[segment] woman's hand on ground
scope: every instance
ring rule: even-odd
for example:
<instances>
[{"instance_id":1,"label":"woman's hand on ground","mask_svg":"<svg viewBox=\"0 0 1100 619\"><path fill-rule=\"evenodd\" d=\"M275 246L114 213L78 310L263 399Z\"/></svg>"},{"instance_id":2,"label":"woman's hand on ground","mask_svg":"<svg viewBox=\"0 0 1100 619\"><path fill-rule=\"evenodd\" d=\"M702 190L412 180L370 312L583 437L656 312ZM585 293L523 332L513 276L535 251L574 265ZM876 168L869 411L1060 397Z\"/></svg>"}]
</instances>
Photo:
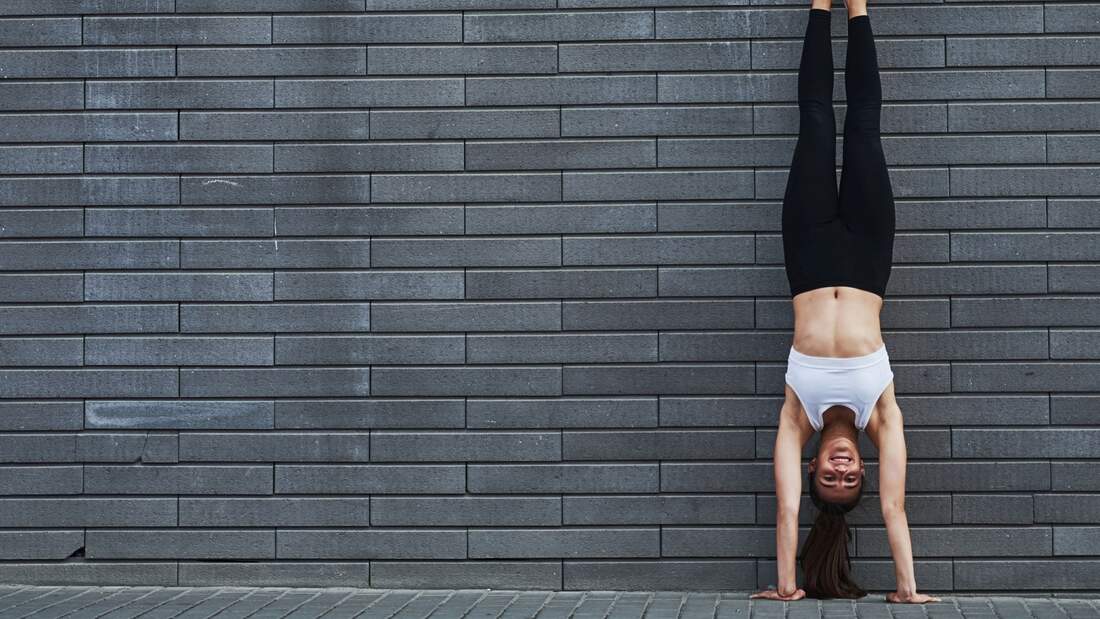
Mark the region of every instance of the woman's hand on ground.
<instances>
[{"instance_id":1,"label":"woman's hand on ground","mask_svg":"<svg viewBox=\"0 0 1100 619\"><path fill-rule=\"evenodd\" d=\"M770 599L784 601L791 601L800 599L806 597L806 593L802 588L797 588L793 593L787 596L784 596L779 593L777 589L767 589L750 595L750 599L755 598Z\"/></svg>"},{"instance_id":2,"label":"woman's hand on ground","mask_svg":"<svg viewBox=\"0 0 1100 619\"><path fill-rule=\"evenodd\" d=\"M915 603L938 602L942 601L940 598L921 593L914 592L909 594L903 594L895 591L886 594L886 601L892 603Z\"/></svg>"}]
</instances>

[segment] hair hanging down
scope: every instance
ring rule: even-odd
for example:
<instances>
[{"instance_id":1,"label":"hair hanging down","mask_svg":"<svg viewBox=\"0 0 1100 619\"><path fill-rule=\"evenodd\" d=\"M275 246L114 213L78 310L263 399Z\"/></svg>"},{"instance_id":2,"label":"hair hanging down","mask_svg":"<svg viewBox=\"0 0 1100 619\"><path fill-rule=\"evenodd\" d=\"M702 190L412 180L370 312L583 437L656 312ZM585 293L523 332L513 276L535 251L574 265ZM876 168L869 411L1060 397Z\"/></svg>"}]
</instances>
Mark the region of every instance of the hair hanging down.
<instances>
[{"instance_id":1,"label":"hair hanging down","mask_svg":"<svg viewBox=\"0 0 1100 619\"><path fill-rule=\"evenodd\" d=\"M851 579L851 567L847 545L851 538L851 533L844 515L859 504L865 483L861 483L856 498L848 504L827 502L818 495L814 481L816 473L809 473L809 493L812 501L819 512L803 545L800 561L805 583L803 588L808 597L823 598L861 598L868 593Z\"/></svg>"}]
</instances>

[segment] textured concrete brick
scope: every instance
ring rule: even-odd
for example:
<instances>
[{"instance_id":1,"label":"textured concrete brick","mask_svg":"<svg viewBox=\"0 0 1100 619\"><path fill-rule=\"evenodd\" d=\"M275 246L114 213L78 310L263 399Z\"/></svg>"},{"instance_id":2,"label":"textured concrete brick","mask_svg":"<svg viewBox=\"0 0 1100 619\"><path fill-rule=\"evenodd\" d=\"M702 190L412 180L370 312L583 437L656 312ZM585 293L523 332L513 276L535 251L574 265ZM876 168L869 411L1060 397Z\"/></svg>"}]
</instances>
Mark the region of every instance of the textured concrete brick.
<instances>
[{"instance_id":1,"label":"textured concrete brick","mask_svg":"<svg viewBox=\"0 0 1100 619\"><path fill-rule=\"evenodd\" d=\"M593 527L577 528L560 528L550 531L542 529L476 529L469 532L469 557L474 558L544 558L548 556L587 557L655 557L660 555L660 530L655 528L638 528L604 529Z\"/></svg>"},{"instance_id":2,"label":"textured concrete brick","mask_svg":"<svg viewBox=\"0 0 1100 619\"><path fill-rule=\"evenodd\" d=\"M93 236L120 237L140 236L159 237L250 236L264 236L273 228L273 210L264 208L147 208L91 208L85 210L83 223L88 234Z\"/></svg>"},{"instance_id":3,"label":"textured concrete brick","mask_svg":"<svg viewBox=\"0 0 1100 619\"><path fill-rule=\"evenodd\" d=\"M365 9L364 0L268 0L262 3L262 7L265 11L276 12L311 12L315 11L334 12L361 11ZM175 12L180 13L220 13L253 12L257 7L255 0L175 0Z\"/></svg>"},{"instance_id":4,"label":"textured concrete brick","mask_svg":"<svg viewBox=\"0 0 1100 619\"><path fill-rule=\"evenodd\" d=\"M30 17L26 18L7 18L0 22L0 40L4 41L5 46L76 46L82 44L82 20L78 17Z\"/></svg>"},{"instance_id":5,"label":"textured concrete brick","mask_svg":"<svg viewBox=\"0 0 1100 619\"><path fill-rule=\"evenodd\" d=\"M178 312L177 307L160 303L153 305L141 305L137 303L123 307L93 303L82 303L78 305L30 306L25 305L0 308L0 322L3 334L24 333L129 333L175 331L175 326L178 322Z\"/></svg>"},{"instance_id":6,"label":"textured concrete brick","mask_svg":"<svg viewBox=\"0 0 1100 619\"><path fill-rule=\"evenodd\" d=\"M488 465L472 464L467 466L467 488L470 493L507 493L511 494L530 493L652 493L658 491L658 467L655 463L621 464L546 463L542 464L510 464Z\"/></svg>"},{"instance_id":7,"label":"textured concrete brick","mask_svg":"<svg viewBox=\"0 0 1100 619\"><path fill-rule=\"evenodd\" d=\"M745 105L723 105L719 106L675 106L645 107L618 106L612 107L564 107L561 111L561 135L581 137L588 136L626 136L643 134L664 135L715 135L748 134L753 132L753 107Z\"/></svg>"},{"instance_id":8,"label":"textured concrete brick","mask_svg":"<svg viewBox=\"0 0 1100 619\"><path fill-rule=\"evenodd\" d=\"M347 464L341 465L309 464L301 465L276 463L274 493L281 494L319 493L324 494L461 494L465 491L465 466L461 464L429 465L404 464L400 465L387 465Z\"/></svg>"},{"instance_id":9,"label":"textured concrete brick","mask_svg":"<svg viewBox=\"0 0 1100 619\"><path fill-rule=\"evenodd\" d=\"M0 244L0 263L3 269L28 269L37 267L42 270L105 269L159 269L180 267L178 241L129 241L49 241L27 242L10 241Z\"/></svg>"},{"instance_id":10,"label":"textured concrete brick","mask_svg":"<svg viewBox=\"0 0 1100 619\"><path fill-rule=\"evenodd\" d=\"M80 530L44 530L38 531L30 530L28 531L5 531L0 533L0 557L6 560L23 560L56 561L64 559L84 545L84 532Z\"/></svg>"},{"instance_id":11,"label":"textured concrete brick","mask_svg":"<svg viewBox=\"0 0 1100 619\"><path fill-rule=\"evenodd\" d=\"M357 107L430 105L435 106L462 105L464 81L460 78L389 79L385 78L338 79L333 78L300 79L280 78L274 81L274 105L252 107L298 108L303 107Z\"/></svg>"},{"instance_id":12,"label":"textured concrete brick","mask_svg":"<svg viewBox=\"0 0 1100 619\"><path fill-rule=\"evenodd\" d=\"M1087 391L1089 384L1096 380L1096 374L1100 369L1100 364L1087 362L1049 362L960 363L952 364L952 383L958 391L1048 391L1052 389L1060 391Z\"/></svg>"},{"instance_id":13,"label":"textured concrete brick","mask_svg":"<svg viewBox=\"0 0 1100 619\"><path fill-rule=\"evenodd\" d=\"M181 461L230 461L255 462L278 461L283 462L306 461L366 461L370 459L369 435L365 433L348 433L294 432L260 433L233 432L229 433L200 432L184 432L179 435L179 457Z\"/></svg>"},{"instance_id":14,"label":"textured concrete brick","mask_svg":"<svg viewBox=\"0 0 1100 619\"><path fill-rule=\"evenodd\" d=\"M165 369L90 369L60 369L38 370L10 369L0 370L0 397L133 397L137 396L170 397L178 395L177 371Z\"/></svg>"},{"instance_id":15,"label":"textured concrete brick","mask_svg":"<svg viewBox=\"0 0 1100 619\"><path fill-rule=\"evenodd\" d=\"M1060 4L1051 4L1044 6L1044 24L1046 32L1100 32L1100 8L1088 5Z\"/></svg>"},{"instance_id":16,"label":"textured concrete brick","mask_svg":"<svg viewBox=\"0 0 1100 619\"><path fill-rule=\"evenodd\" d=\"M998 495L976 494L957 494L952 497L952 523L963 524L988 524L1029 525L1035 522L1045 522L1039 516L1041 510L1038 498L1051 495L1034 495L1014 494ZM1033 497L1037 498L1033 505Z\"/></svg>"},{"instance_id":17,"label":"textured concrete brick","mask_svg":"<svg viewBox=\"0 0 1100 619\"><path fill-rule=\"evenodd\" d=\"M398 206L390 207L374 205L368 207L282 207L275 209L275 228L282 235L310 235L343 236L351 233L360 234L414 234L437 235L461 231L463 225L462 206Z\"/></svg>"},{"instance_id":18,"label":"textured concrete brick","mask_svg":"<svg viewBox=\"0 0 1100 619\"><path fill-rule=\"evenodd\" d=\"M269 44L273 42L271 36L271 16L174 16L88 17L83 20L83 44L88 45L185 45L208 44Z\"/></svg>"},{"instance_id":19,"label":"textured concrete brick","mask_svg":"<svg viewBox=\"0 0 1100 619\"><path fill-rule=\"evenodd\" d=\"M648 168L656 165L656 143L652 140L564 140L556 141L543 139L536 141L511 141L507 142L483 141L467 144L465 152L465 167L472 170L580 168Z\"/></svg>"},{"instance_id":20,"label":"textured concrete brick","mask_svg":"<svg viewBox=\"0 0 1100 619\"><path fill-rule=\"evenodd\" d=\"M4 62L0 74L6 78L32 78L41 77L64 78L170 77L175 75L176 56L173 49L81 49L68 50L0 51L0 62Z\"/></svg>"},{"instance_id":21,"label":"textured concrete brick","mask_svg":"<svg viewBox=\"0 0 1100 619\"><path fill-rule=\"evenodd\" d=\"M952 430L952 456L959 458L1026 458L1039 457L1043 458L1092 457L1100 450L1100 433L1087 429L1064 429L1054 428L1009 430L1003 429L973 429L959 428Z\"/></svg>"},{"instance_id":22,"label":"textured concrete brick","mask_svg":"<svg viewBox=\"0 0 1100 619\"><path fill-rule=\"evenodd\" d=\"M452 303L420 302L409 303L379 302L370 304L373 331L451 331L456 329L467 331L515 331L519 330L556 331L561 329L562 311L561 303L552 301L512 302L477 302L464 301Z\"/></svg>"},{"instance_id":23,"label":"textured concrete brick","mask_svg":"<svg viewBox=\"0 0 1100 619\"><path fill-rule=\"evenodd\" d=\"M415 46L376 45L370 47L367 62L366 73L374 75L383 74L432 74L555 73L558 67L558 50L552 45L460 45L456 46L436 45L428 47ZM342 71L345 75L351 71Z\"/></svg>"},{"instance_id":24,"label":"textured concrete brick","mask_svg":"<svg viewBox=\"0 0 1100 619\"><path fill-rule=\"evenodd\" d=\"M334 75L365 75L367 66L365 49L360 47L304 47L282 48L260 47L224 47L220 48L186 48L178 51L178 64L176 76L243 76Z\"/></svg>"},{"instance_id":25,"label":"textured concrete brick","mask_svg":"<svg viewBox=\"0 0 1100 619\"><path fill-rule=\"evenodd\" d=\"M9 0L0 9L0 15L28 15L71 14L75 13L88 14L111 13L151 13L172 12L175 0L79 0L75 3L71 0Z\"/></svg>"},{"instance_id":26,"label":"textured concrete brick","mask_svg":"<svg viewBox=\"0 0 1100 619\"><path fill-rule=\"evenodd\" d=\"M539 395L544 396L562 394L562 373L560 368L535 366L510 366L488 367L484 366L454 367L376 367L371 370L371 394L384 395L486 395ZM432 385L428 388L424 382L427 376L431 377Z\"/></svg>"},{"instance_id":27,"label":"textured concrete brick","mask_svg":"<svg viewBox=\"0 0 1100 619\"><path fill-rule=\"evenodd\" d=\"M266 145L206 145L174 144L170 145L88 145L85 150L85 168L88 172L109 173L205 173L222 171L234 173L272 172L272 148Z\"/></svg>"},{"instance_id":28,"label":"textured concrete brick","mask_svg":"<svg viewBox=\"0 0 1100 619\"><path fill-rule=\"evenodd\" d=\"M239 139L245 140L254 139L355 139L368 137L369 113L361 111L302 111L258 111L180 111L179 116L179 132L182 139L192 140Z\"/></svg>"},{"instance_id":29,"label":"textured concrete brick","mask_svg":"<svg viewBox=\"0 0 1100 619\"><path fill-rule=\"evenodd\" d=\"M0 110L77 110L84 109L84 84L79 80L63 80L53 82L31 81L12 81L7 83L6 87L0 95Z\"/></svg>"},{"instance_id":30,"label":"textured concrete brick","mask_svg":"<svg viewBox=\"0 0 1100 619\"><path fill-rule=\"evenodd\" d=\"M85 428L144 429L252 429L273 427L274 408L271 402L207 401L152 401L99 400L86 402L83 422Z\"/></svg>"},{"instance_id":31,"label":"textured concrete brick","mask_svg":"<svg viewBox=\"0 0 1100 619\"><path fill-rule=\"evenodd\" d=\"M1086 293L1100 291L1100 270L1095 269L1093 264L1066 264L1062 265L1052 265L1048 266L1050 292L1073 293L1082 292Z\"/></svg>"},{"instance_id":32,"label":"textured concrete brick","mask_svg":"<svg viewBox=\"0 0 1100 619\"><path fill-rule=\"evenodd\" d=\"M562 524L586 525L601 524L605 525L620 524L751 524L755 522L755 501L752 495L720 495L699 494L693 495L621 496L567 496L562 498Z\"/></svg>"},{"instance_id":33,"label":"textured concrete brick","mask_svg":"<svg viewBox=\"0 0 1100 619\"><path fill-rule=\"evenodd\" d=\"M178 580L181 585L200 587L251 586L314 586L323 585L332 587L345 586L358 586L366 582L371 582L372 570L367 562L304 561L296 562L281 562L277 561L230 561L178 561ZM208 610L220 610L226 606L226 600L216 600L209 609L198 608L197 612ZM340 598L347 597L346 593L340 592ZM326 609L333 604L326 601Z\"/></svg>"},{"instance_id":34,"label":"textured concrete brick","mask_svg":"<svg viewBox=\"0 0 1100 619\"><path fill-rule=\"evenodd\" d=\"M370 522L370 498L329 497L275 497L253 498L204 498L196 497L180 499L180 527L266 527L307 526L367 526Z\"/></svg>"},{"instance_id":35,"label":"textured concrete brick","mask_svg":"<svg viewBox=\"0 0 1100 619\"><path fill-rule=\"evenodd\" d=\"M909 529L915 556L941 556L949 554L955 556L1051 556L1052 532L1050 527L1036 527L916 527ZM861 528L857 537L857 551L860 556L891 556L885 528Z\"/></svg>"},{"instance_id":36,"label":"textured concrete brick","mask_svg":"<svg viewBox=\"0 0 1100 619\"><path fill-rule=\"evenodd\" d=\"M564 105L588 103L617 104L644 103L655 103L656 76L643 74L615 75L603 77L569 74L549 77L472 77L466 79L466 105Z\"/></svg>"},{"instance_id":37,"label":"textured concrete brick","mask_svg":"<svg viewBox=\"0 0 1100 619\"><path fill-rule=\"evenodd\" d=\"M1100 37L984 37L978 38L946 37L947 66L1038 66L1095 64L1100 61ZM1052 7L1048 5L1046 19L1047 32L1052 32L1050 11Z\"/></svg>"},{"instance_id":38,"label":"textured concrete brick","mask_svg":"<svg viewBox=\"0 0 1100 619\"><path fill-rule=\"evenodd\" d=\"M275 300L368 300L457 299L463 296L464 284L462 271L452 270L426 271L402 270L373 270L365 271L277 271L274 276Z\"/></svg>"},{"instance_id":39,"label":"textured concrete brick","mask_svg":"<svg viewBox=\"0 0 1100 619\"><path fill-rule=\"evenodd\" d=\"M372 461L558 461L563 460L561 434L553 432L421 432L413 433L379 430L371 433Z\"/></svg>"},{"instance_id":40,"label":"textured concrete brick","mask_svg":"<svg viewBox=\"0 0 1100 619\"><path fill-rule=\"evenodd\" d=\"M948 103L949 130L953 132L984 131L1068 131L1094 129L1100 125L1100 103L1088 101L1042 101L1038 102L984 102ZM1057 96L1054 92L1048 95Z\"/></svg>"},{"instance_id":41,"label":"textured concrete brick","mask_svg":"<svg viewBox=\"0 0 1100 619\"><path fill-rule=\"evenodd\" d=\"M86 86L86 106L90 109L96 108L107 109L148 108L153 109L176 108L199 108L203 107L234 108L273 107L272 80L226 80L172 79L168 80L123 81L87 81Z\"/></svg>"},{"instance_id":42,"label":"textured concrete brick","mask_svg":"<svg viewBox=\"0 0 1100 619\"><path fill-rule=\"evenodd\" d=\"M79 141L83 142L116 141L177 140L176 114L167 112L99 112L71 113L61 112L50 115L50 123L41 123L39 115L14 113L5 115L5 122L0 129L0 136L6 141L37 142L62 141Z\"/></svg>"},{"instance_id":43,"label":"textured concrete brick","mask_svg":"<svg viewBox=\"0 0 1100 619\"><path fill-rule=\"evenodd\" d=\"M122 204L176 204L179 198L178 179L170 176L131 176L127 177L111 176L61 176L57 177L7 177L0 180L0 204L13 206L32 205L79 205L84 206Z\"/></svg>"},{"instance_id":44,"label":"textured concrete brick","mask_svg":"<svg viewBox=\"0 0 1100 619\"><path fill-rule=\"evenodd\" d=\"M274 363L293 365L355 364L361 365L378 364L461 363L465 360L463 340L461 335L397 336L374 335L370 336L350 336L279 336L274 343L279 354Z\"/></svg>"},{"instance_id":45,"label":"textured concrete brick","mask_svg":"<svg viewBox=\"0 0 1100 619\"><path fill-rule=\"evenodd\" d=\"M638 460L747 459L755 456L754 433L746 430L686 430L682 431L664 429L656 430L598 431L562 431L562 457L567 460Z\"/></svg>"},{"instance_id":46,"label":"textured concrete brick","mask_svg":"<svg viewBox=\"0 0 1100 619\"><path fill-rule=\"evenodd\" d=\"M456 497L371 497L371 524L375 526L517 526L521 525L560 526L562 522L562 506L560 497L480 497L476 496Z\"/></svg>"},{"instance_id":47,"label":"textured concrete brick","mask_svg":"<svg viewBox=\"0 0 1100 619\"><path fill-rule=\"evenodd\" d=\"M512 363L525 362L594 363L615 361L628 362L656 361L658 341L654 334L620 334L610 335L588 334L556 334L542 335L530 334L521 336L501 335L475 335L467 336L466 360L478 363Z\"/></svg>"},{"instance_id":48,"label":"textured concrete brick","mask_svg":"<svg viewBox=\"0 0 1100 619\"><path fill-rule=\"evenodd\" d=\"M423 15L274 15L272 26L273 38L271 42L279 44L298 43L434 43L457 42L461 40L463 29L461 13L440 13Z\"/></svg>"},{"instance_id":49,"label":"textured concrete brick","mask_svg":"<svg viewBox=\"0 0 1100 619\"><path fill-rule=\"evenodd\" d=\"M753 304L746 300L710 300L699 303L674 300L620 300L565 301L562 306L562 329L587 331L610 329L634 330L641 329L689 329L700 328L723 329L743 329L753 325Z\"/></svg>"},{"instance_id":50,"label":"textured concrete brick","mask_svg":"<svg viewBox=\"0 0 1100 619\"><path fill-rule=\"evenodd\" d=\"M566 237L562 239L562 264L571 265L660 264L709 264L752 263L754 256L753 238L748 235L642 235L638 236L619 235L604 237L600 236Z\"/></svg>"},{"instance_id":51,"label":"textured concrete brick","mask_svg":"<svg viewBox=\"0 0 1100 619\"><path fill-rule=\"evenodd\" d=\"M51 209L47 208L36 208L32 209L9 209L4 212L4 227L0 231L0 238L40 237L57 236L82 236L84 231L83 210L76 208ZM15 165L34 165L45 163L43 159L57 157L65 168L71 165L72 149L64 147L46 147L40 151L36 146L17 151L7 150L14 155Z\"/></svg>"},{"instance_id":52,"label":"textured concrete brick","mask_svg":"<svg viewBox=\"0 0 1100 619\"><path fill-rule=\"evenodd\" d=\"M563 397L551 399L527 399L467 398L465 408L467 428L521 428L652 427L657 425L657 398L619 398Z\"/></svg>"},{"instance_id":53,"label":"textured concrete brick","mask_svg":"<svg viewBox=\"0 0 1100 619\"><path fill-rule=\"evenodd\" d=\"M458 398L406 399L373 398L360 400L283 400L275 402L276 419L275 427L291 429L318 428L450 428L463 427L464 401Z\"/></svg>"},{"instance_id":54,"label":"textured concrete brick","mask_svg":"<svg viewBox=\"0 0 1100 619\"><path fill-rule=\"evenodd\" d=\"M197 369L179 370L179 395L190 397L245 396L290 396L339 395L348 396L369 394L369 370L365 368L256 368L252 369Z\"/></svg>"},{"instance_id":55,"label":"textured concrete brick","mask_svg":"<svg viewBox=\"0 0 1100 619\"><path fill-rule=\"evenodd\" d=\"M1100 509L1100 497L1094 494L1038 494L1034 495L1035 511L1035 522L1066 523L1073 523L1090 524L1095 522L1096 515Z\"/></svg>"},{"instance_id":56,"label":"textured concrete brick","mask_svg":"<svg viewBox=\"0 0 1100 619\"><path fill-rule=\"evenodd\" d=\"M954 562L954 588L961 591L970 590L996 590L1013 589L1017 590L1082 589L1089 589L1100 574L1100 561L1086 559L1038 560L958 560Z\"/></svg>"},{"instance_id":57,"label":"textured concrete brick","mask_svg":"<svg viewBox=\"0 0 1100 619\"><path fill-rule=\"evenodd\" d=\"M142 559L175 557L191 559L253 559L274 558L275 530L220 529L216 530L178 528L171 531L141 530L94 530L87 533L87 545L86 556L90 559Z\"/></svg>"},{"instance_id":58,"label":"textured concrete brick","mask_svg":"<svg viewBox=\"0 0 1100 619\"><path fill-rule=\"evenodd\" d=\"M670 43L626 43L568 44L560 46L559 70L565 72L636 71L659 71L748 69L750 65L750 49L747 41L724 41L703 43L680 42Z\"/></svg>"},{"instance_id":59,"label":"textured concrete brick","mask_svg":"<svg viewBox=\"0 0 1100 619\"><path fill-rule=\"evenodd\" d=\"M82 343L80 338L52 338L44 337L38 338L29 337L25 338L4 338L0 344L0 363L7 366L78 366L83 365Z\"/></svg>"},{"instance_id":60,"label":"textured concrete brick","mask_svg":"<svg viewBox=\"0 0 1100 619\"><path fill-rule=\"evenodd\" d=\"M170 527L177 525L176 498L65 497L61 498L0 498L0 522L5 527L117 527L123 526Z\"/></svg>"},{"instance_id":61,"label":"textured concrete brick","mask_svg":"<svg viewBox=\"0 0 1100 619\"><path fill-rule=\"evenodd\" d=\"M603 11L500 13L477 13L465 14L463 28L463 42L549 41L562 41L645 39L654 38L654 11L619 11Z\"/></svg>"},{"instance_id":62,"label":"textured concrete brick","mask_svg":"<svg viewBox=\"0 0 1100 619\"><path fill-rule=\"evenodd\" d=\"M1095 396L1083 395L1057 395L1051 397L1051 422L1057 424L1076 425L1089 425L1094 417L1095 408L1100 399Z\"/></svg>"},{"instance_id":63,"label":"textured concrete brick","mask_svg":"<svg viewBox=\"0 0 1100 619\"><path fill-rule=\"evenodd\" d=\"M254 272L195 272L181 271L156 273L122 272L110 272L88 273L85 278L85 299L92 301L255 301L272 299L272 279L270 273Z\"/></svg>"},{"instance_id":64,"label":"textured concrete brick","mask_svg":"<svg viewBox=\"0 0 1100 619\"><path fill-rule=\"evenodd\" d=\"M302 529L282 528L279 532L275 550L278 557L289 559L332 558L361 559L462 559L467 557L467 534L466 530L446 529L380 529L376 530Z\"/></svg>"},{"instance_id":65,"label":"textured concrete brick","mask_svg":"<svg viewBox=\"0 0 1100 619\"><path fill-rule=\"evenodd\" d=\"M1068 97L1094 97L1098 91L1096 84L1095 77L1100 70L1094 69L1048 69L1047 91L1049 96Z\"/></svg>"},{"instance_id":66,"label":"textured concrete brick","mask_svg":"<svg viewBox=\"0 0 1100 619\"><path fill-rule=\"evenodd\" d=\"M516 297L521 298L547 298L589 296L612 297L647 297L656 294L657 274L653 268L595 268L591 269L573 268L510 270L469 269L466 275L466 298L486 299Z\"/></svg>"},{"instance_id":67,"label":"textured concrete brick","mask_svg":"<svg viewBox=\"0 0 1100 619\"><path fill-rule=\"evenodd\" d=\"M371 306L366 303L270 303L261 304L241 303L212 304L186 303L179 306L179 327L181 332L202 332L207 333L230 332L299 332L322 331L334 332L351 331L366 331L371 329Z\"/></svg>"},{"instance_id":68,"label":"textured concrete brick","mask_svg":"<svg viewBox=\"0 0 1100 619\"><path fill-rule=\"evenodd\" d=\"M91 494L134 494L138 495L167 493L180 495L247 494L268 495L272 493L273 481L271 465L209 465L137 466L131 465L86 465L84 475L84 492Z\"/></svg>"},{"instance_id":69,"label":"textured concrete brick","mask_svg":"<svg viewBox=\"0 0 1100 619\"><path fill-rule=\"evenodd\" d=\"M81 274L0 274L0 300L7 302L34 302L41 303L75 301L82 299L82 289L83 279Z\"/></svg>"}]
</instances>

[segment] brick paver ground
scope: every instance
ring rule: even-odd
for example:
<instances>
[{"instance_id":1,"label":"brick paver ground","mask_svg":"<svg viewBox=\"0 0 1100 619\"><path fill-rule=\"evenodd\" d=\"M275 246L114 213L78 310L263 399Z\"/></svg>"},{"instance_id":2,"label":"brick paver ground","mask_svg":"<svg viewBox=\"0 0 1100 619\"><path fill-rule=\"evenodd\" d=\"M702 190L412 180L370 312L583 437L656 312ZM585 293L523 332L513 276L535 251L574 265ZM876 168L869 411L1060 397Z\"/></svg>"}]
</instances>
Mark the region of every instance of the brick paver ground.
<instances>
[{"instance_id":1,"label":"brick paver ground","mask_svg":"<svg viewBox=\"0 0 1100 619\"><path fill-rule=\"evenodd\" d=\"M856 601L805 599L793 602L748 599L749 592L534 591L470 589L448 590L264 587L172 587L0 585L0 619L96 618L187 619L289 618L362 619L515 619L528 618L623 619L634 618L659 619L837 619L851 618L890 619L1100 619L1100 600L1093 598L982 596L941 596L942 602L919 605L886 603L883 594L873 594Z\"/></svg>"}]
</instances>

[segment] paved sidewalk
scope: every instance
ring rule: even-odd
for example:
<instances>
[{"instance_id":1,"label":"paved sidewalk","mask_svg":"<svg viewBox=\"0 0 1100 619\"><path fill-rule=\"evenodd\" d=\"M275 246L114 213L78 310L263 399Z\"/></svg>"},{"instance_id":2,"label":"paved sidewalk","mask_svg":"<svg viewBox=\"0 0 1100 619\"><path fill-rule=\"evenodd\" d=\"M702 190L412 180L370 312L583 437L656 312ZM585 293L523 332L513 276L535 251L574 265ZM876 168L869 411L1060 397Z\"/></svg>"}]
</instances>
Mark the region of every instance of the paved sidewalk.
<instances>
[{"instance_id":1,"label":"paved sidewalk","mask_svg":"<svg viewBox=\"0 0 1100 619\"><path fill-rule=\"evenodd\" d=\"M534 617L541 619L571 618L582 619L748 619L813 619L818 618L929 619L1083 619L1100 618L1100 600L1046 597L956 596L940 595L942 602L919 605L886 603L883 594L873 594L859 600L801 600L794 602L748 599L749 592L530 591L473 589L447 590L266 587L171 587L0 585L0 619L94 618L117 619L127 618L158 619L173 617L192 619L284 618L439 619L516 619Z\"/></svg>"}]
</instances>

